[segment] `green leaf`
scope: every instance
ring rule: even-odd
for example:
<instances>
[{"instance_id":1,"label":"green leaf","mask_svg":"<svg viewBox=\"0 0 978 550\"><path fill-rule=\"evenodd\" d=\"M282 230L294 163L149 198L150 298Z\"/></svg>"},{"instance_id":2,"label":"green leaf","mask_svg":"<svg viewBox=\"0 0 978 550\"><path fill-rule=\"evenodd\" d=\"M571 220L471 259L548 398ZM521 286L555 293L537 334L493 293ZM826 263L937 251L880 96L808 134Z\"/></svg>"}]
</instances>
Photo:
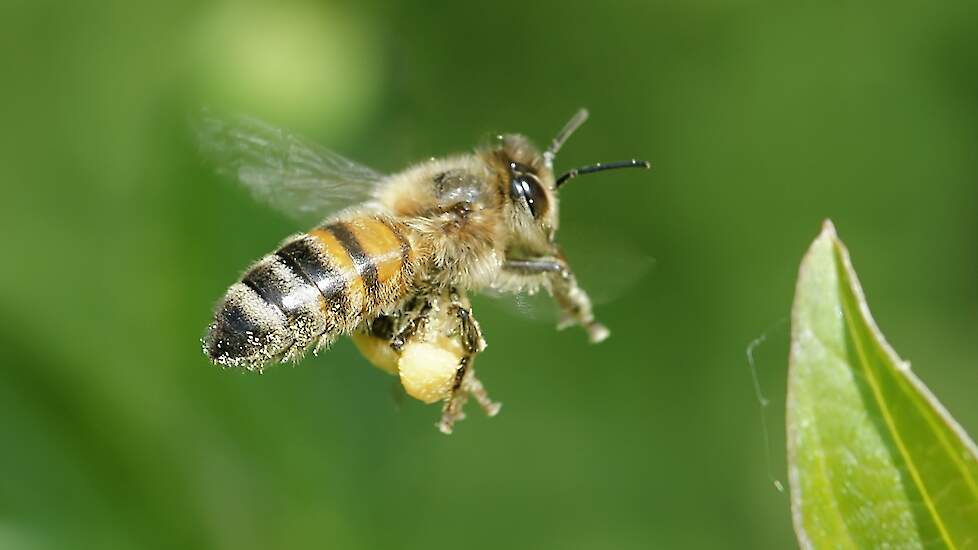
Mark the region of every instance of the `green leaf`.
<instances>
[{"instance_id":1,"label":"green leaf","mask_svg":"<svg viewBox=\"0 0 978 550\"><path fill-rule=\"evenodd\" d=\"M978 548L978 454L976 446L886 341L874 322L846 250L828 220L802 262L793 307L787 405L788 465L793 521L801 548Z\"/></svg>"}]
</instances>

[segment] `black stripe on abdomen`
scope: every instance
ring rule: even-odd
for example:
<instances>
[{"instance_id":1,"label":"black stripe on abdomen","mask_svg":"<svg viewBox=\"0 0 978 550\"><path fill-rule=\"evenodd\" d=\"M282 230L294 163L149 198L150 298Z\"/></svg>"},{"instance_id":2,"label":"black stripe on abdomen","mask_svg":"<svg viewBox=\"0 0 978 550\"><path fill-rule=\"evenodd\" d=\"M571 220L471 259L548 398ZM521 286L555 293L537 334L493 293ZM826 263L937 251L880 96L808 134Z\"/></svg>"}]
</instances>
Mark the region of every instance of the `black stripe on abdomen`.
<instances>
[{"instance_id":1,"label":"black stripe on abdomen","mask_svg":"<svg viewBox=\"0 0 978 550\"><path fill-rule=\"evenodd\" d=\"M379 302L380 285L377 267L364 249L352 230L345 223L339 222L325 227L342 245L353 262L357 272L363 281L367 299L364 309Z\"/></svg>"},{"instance_id":2,"label":"black stripe on abdomen","mask_svg":"<svg viewBox=\"0 0 978 550\"><path fill-rule=\"evenodd\" d=\"M290 309L284 305L284 298L287 293L285 286L274 273L274 268L272 262L263 262L254 266L247 274L242 281L243 284L251 289L257 294L266 302L278 308L288 318L292 317Z\"/></svg>"},{"instance_id":3,"label":"black stripe on abdomen","mask_svg":"<svg viewBox=\"0 0 978 550\"><path fill-rule=\"evenodd\" d=\"M317 288L325 300L328 308L335 313L338 319L344 319L350 306L345 281L341 274L332 266L329 259L326 255L317 253L307 239L310 238L304 236L283 246L275 253L278 258L295 273L301 277L308 283Z\"/></svg>"}]
</instances>

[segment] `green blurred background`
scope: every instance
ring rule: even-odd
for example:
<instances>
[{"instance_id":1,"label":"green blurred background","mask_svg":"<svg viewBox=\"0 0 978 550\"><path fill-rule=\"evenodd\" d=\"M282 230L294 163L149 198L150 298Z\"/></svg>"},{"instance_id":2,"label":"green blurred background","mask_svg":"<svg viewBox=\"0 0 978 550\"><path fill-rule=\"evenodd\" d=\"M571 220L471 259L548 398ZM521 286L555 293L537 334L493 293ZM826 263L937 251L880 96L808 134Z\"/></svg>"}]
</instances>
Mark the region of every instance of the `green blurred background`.
<instances>
[{"instance_id":1,"label":"green blurred background","mask_svg":"<svg viewBox=\"0 0 978 550\"><path fill-rule=\"evenodd\" d=\"M523 2L339 3L58 2L7 0L0 10L0 165L2 169L0 303L0 548L793 548L787 498L772 481L784 481L782 415L789 311L798 261L825 216L833 219L849 247L883 332L969 431L978 434L978 284L978 6L973 2L569 2L556 7ZM439 409L397 397L395 379L367 365L347 341L295 368L277 367L261 377L222 371L207 364L198 344L214 303L242 269L297 227L219 177L195 152L186 120L201 105L253 114L301 133L381 170L394 171L418 159L466 150L491 132L520 131L544 144L577 107L588 106L593 116L557 158L560 168L635 156L650 158L655 170L594 176L570 184L563 195L561 239L596 295L603 291L602 271L619 271L629 255L655 262L615 299L597 307L613 338L591 347L580 330L563 331L476 303L490 346L478 365L481 377L505 409L491 421L474 408L451 438L433 429ZM767 340L756 349L758 377L771 405L761 413L744 350L762 334Z\"/></svg>"}]
</instances>

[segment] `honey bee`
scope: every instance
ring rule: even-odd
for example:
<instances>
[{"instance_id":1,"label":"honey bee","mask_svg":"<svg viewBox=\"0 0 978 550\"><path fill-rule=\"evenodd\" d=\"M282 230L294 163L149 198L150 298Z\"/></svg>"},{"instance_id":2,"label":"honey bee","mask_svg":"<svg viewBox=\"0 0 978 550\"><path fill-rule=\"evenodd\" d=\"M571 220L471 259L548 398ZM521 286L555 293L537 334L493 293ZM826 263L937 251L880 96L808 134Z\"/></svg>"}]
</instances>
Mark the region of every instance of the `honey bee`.
<instances>
[{"instance_id":1,"label":"honey bee","mask_svg":"<svg viewBox=\"0 0 978 550\"><path fill-rule=\"evenodd\" d=\"M216 305L213 321L202 341L204 353L217 365L259 371L274 363L299 361L310 349L317 353L343 335L349 335L363 355L376 366L399 376L407 394L427 403L444 402L438 429L449 434L471 395L491 417L499 410L475 375L474 358L487 347L467 295L471 292L533 293L545 289L562 312L562 324L583 326L591 342L602 342L610 332L595 320L589 295L580 288L555 239L559 221L558 190L576 176L614 169L650 166L647 161L633 160L585 166L555 177L552 162L565 141L588 117L583 109L570 120L542 153L524 135L505 134L474 152L421 162L397 174L383 175L252 118L224 119L204 113L198 130L203 151L218 161L220 169L245 185L258 198L291 215L326 219L312 230L287 237L279 248L253 264Z\"/></svg>"}]
</instances>

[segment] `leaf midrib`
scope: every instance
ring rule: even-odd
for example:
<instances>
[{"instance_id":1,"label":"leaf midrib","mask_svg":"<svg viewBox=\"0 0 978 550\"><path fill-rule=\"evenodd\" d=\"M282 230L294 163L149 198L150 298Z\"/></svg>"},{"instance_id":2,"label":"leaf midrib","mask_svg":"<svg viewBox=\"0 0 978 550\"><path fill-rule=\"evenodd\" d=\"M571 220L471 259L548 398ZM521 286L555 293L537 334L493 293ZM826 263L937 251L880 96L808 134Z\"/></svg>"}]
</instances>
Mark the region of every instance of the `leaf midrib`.
<instances>
[{"instance_id":1,"label":"leaf midrib","mask_svg":"<svg viewBox=\"0 0 978 550\"><path fill-rule=\"evenodd\" d=\"M957 548L950 536L934 505L932 496L923 482L917 467L899 433L896 429L891 413L885 401L865 351L859 333L853 324L852 309L849 298L854 300L859 299L847 292L850 288L849 279L844 272L845 266L844 261L838 261L837 269L844 271L840 274L839 281L845 284L840 285L840 291L845 293L841 301L846 311L844 317L858 356L860 360L860 366L869 384L887 427L908 469L915 484L923 497L925 505L946 544L953 549ZM837 255L837 260L843 259Z\"/></svg>"},{"instance_id":2,"label":"leaf midrib","mask_svg":"<svg viewBox=\"0 0 978 550\"><path fill-rule=\"evenodd\" d=\"M947 437L946 426L939 423L935 418L934 411L925 407L926 401L910 399L914 406L923 416L928 425L933 431L944 449L964 479L972 495L978 497L978 489L972 472L962 460L958 451ZM912 381L905 378L899 378L899 384L902 392L909 397L913 395L915 391L925 391L913 387ZM963 444L965 452L972 452L967 446Z\"/></svg>"}]
</instances>

